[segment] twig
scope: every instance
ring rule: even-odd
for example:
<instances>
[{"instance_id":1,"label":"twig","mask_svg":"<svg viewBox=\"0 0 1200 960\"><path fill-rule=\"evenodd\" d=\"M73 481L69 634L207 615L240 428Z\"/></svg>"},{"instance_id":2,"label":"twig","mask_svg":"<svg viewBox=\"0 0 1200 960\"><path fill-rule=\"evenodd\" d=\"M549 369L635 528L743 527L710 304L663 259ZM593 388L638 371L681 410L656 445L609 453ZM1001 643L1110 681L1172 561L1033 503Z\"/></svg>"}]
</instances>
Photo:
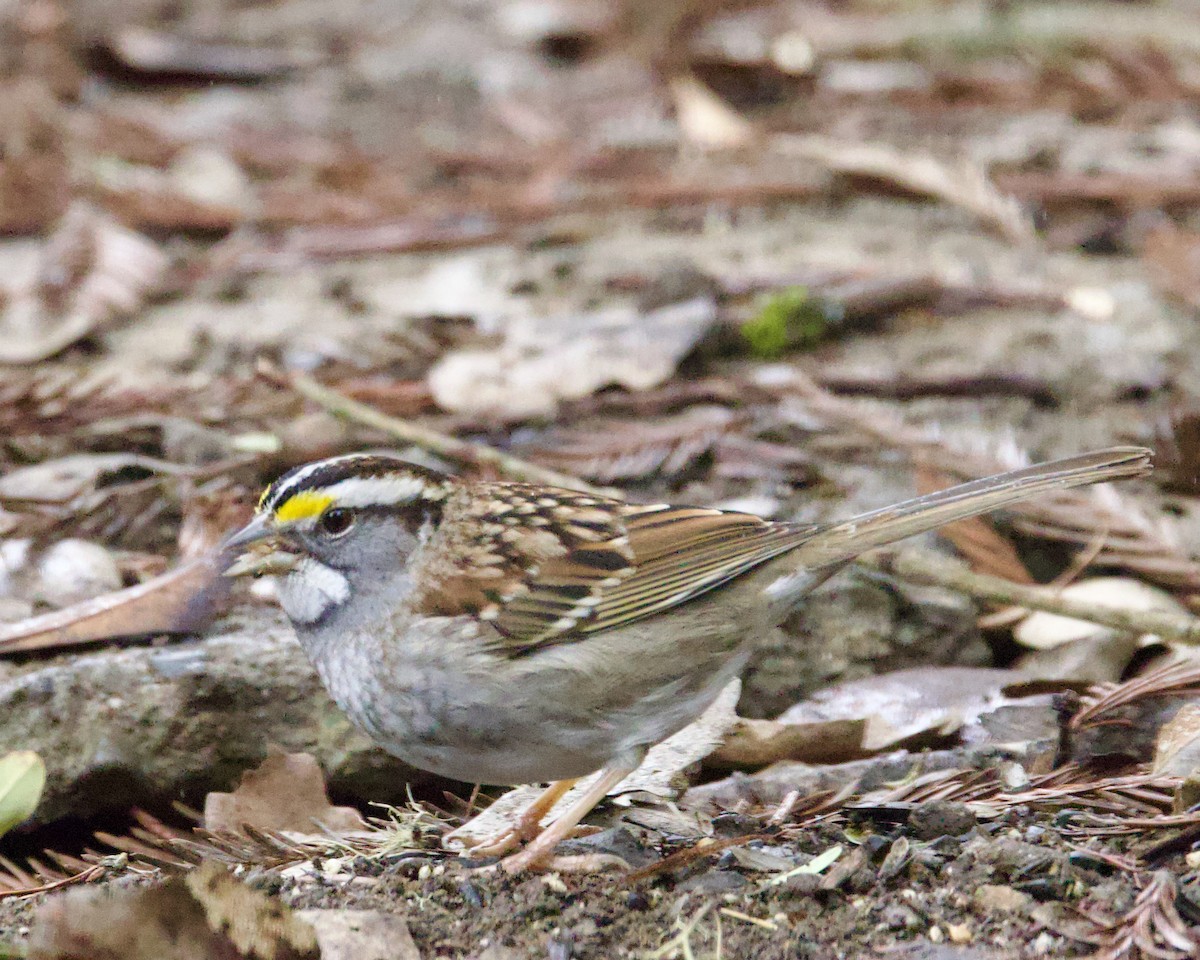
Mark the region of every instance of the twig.
<instances>
[{"instance_id":1,"label":"twig","mask_svg":"<svg viewBox=\"0 0 1200 960\"><path fill-rule=\"evenodd\" d=\"M440 456L466 464L491 467L507 479L546 484L608 496L621 496L613 491L592 486L572 476L541 467L484 445L461 440L434 430L388 416L369 406L356 401L320 384L304 373L283 376L283 381L294 390L335 416L381 431L402 442L418 446ZM265 375L274 378L279 376L275 371L263 369Z\"/></svg>"},{"instance_id":2,"label":"twig","mask_svg":"<svg viewBox=\"0 0 1200 960\"><path fill-rule=\"evenodd\" d=\"M1016 373L982 374L918 375L903 374L889 377L874 375L866 376L840 375L835 373L819 375L818 382L832 393L844 396L855 395L900 400L938 396L971 398L983 396L1024 397L1041 407L1054 407L1059 405L1060 400L1052 385L1045 380Z\"/></svg>"},{"instance_id":3,"label":"twig","mask_svg":"<svg viewBox=\"0 0 1200 960\"><path fill-rule=\"evenodd\" d=\"M707 857L733 847L743 846L753 841L768 839L769 833L756 832L733 837L728 837L715 840L705 838L695 844L676 851L662 859L633 871L624 878L624 883L629 885L666 871L675 870L696 860Z\"/></svg>"},{"instance_id":4,"label":"twig","mask_svg":"<svg viewBox=\"0 0 1200 960\"><path fill-rule=\"evenodd\" d=\"M915 583L951 589L988 602L1004 605L1015 605L1099 624L1124 632L1156 635L1165 641L1200 646L1200 619L1161 612L1110 608L1059 596L1042 588L1025 586L990 575L974 573L956 562L942 559L925 552L905 551L875 554L859 560L861 564Z\"/></svg>"}]
</instances>

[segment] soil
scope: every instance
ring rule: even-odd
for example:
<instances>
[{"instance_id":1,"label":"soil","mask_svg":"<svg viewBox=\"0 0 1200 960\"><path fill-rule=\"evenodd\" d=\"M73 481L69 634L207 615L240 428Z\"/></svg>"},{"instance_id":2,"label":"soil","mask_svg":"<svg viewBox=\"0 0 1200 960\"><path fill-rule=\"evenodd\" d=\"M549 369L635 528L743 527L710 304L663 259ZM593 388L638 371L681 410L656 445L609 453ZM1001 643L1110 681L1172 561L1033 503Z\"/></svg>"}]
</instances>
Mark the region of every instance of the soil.
<instances>
[{"instance_id":1,"label":"soil","mask_svg":"<svg viewBox=\"0 0 1200 960\"><path fill-rule=\"evenodd\" d=\"M963 835L914 840L912 831L901 826L854 834L857 845L835 826L807 830L795 841L763 841L748 848L800 861L842 844L844 862L862 850L862 862L833 889L822 889L820 877L800 875L779 885L767 874L745 871L728 851L652 879L629 882L614 874L579 878L568 875L511 879L468 871L457 865L386 864L348 865L356 891L347 897L346 880L282 885L281 894L288 903L304 907L358 906L402 911L424 956L563 956L590 958L652 956L692 921L691 948L697 957L843 958L873 955L916 956L942 942L947 957L1083 956L1095 948L1041 928L1034 916L1039 906L1067 904L1115 911L1129 904L1135 892L1100 862L1071 859L1072 849L1044 817L1018 816L976 827ZM899 837L910 839L910 861L889 877L880 877L881 864ZM723 954L717 954L718 925ZM664 955L682 956L681 948Z\"/></svg>"}]
</instances>

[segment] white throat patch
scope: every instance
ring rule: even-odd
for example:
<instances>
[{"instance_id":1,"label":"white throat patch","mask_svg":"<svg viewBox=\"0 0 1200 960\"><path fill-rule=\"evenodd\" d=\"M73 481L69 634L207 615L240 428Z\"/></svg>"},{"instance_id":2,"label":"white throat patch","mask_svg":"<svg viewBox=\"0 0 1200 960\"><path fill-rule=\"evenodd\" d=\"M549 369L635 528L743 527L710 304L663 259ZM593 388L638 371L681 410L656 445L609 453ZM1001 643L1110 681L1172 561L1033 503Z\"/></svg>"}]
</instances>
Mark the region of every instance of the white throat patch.
<instances>
[{"instance_id":1,"label":"white throat patch","mask_svg":"<svg viewBox=\"0 0 1200 960\"><path fill-rule=\"evenodd\" d=\"M280 604L291 621L301 624L310 624L316 622L332 609L344 603L350 597L350 587L346 577L336 570L310 558L305 558L299 562L295 570L277 579L277 591Z\"/></svg>"}]
</instances>

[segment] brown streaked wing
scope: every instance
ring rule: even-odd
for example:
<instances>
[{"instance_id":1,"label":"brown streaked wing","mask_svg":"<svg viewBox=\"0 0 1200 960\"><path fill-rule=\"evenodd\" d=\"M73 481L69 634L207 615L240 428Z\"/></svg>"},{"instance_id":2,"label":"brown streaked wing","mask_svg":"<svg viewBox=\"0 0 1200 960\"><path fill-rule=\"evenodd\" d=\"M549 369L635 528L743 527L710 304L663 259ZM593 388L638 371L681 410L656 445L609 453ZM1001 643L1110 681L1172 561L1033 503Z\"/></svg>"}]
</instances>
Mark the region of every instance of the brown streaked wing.
<instances>
[{"instance_id":1,"label":"brown streaked wing","mask_svg":"<svg viewBox=\"0 0 1200 960\"><path fill-rule=\"evenodd\" d=\"M454 497L448 504L437 533L415 561L414 579L426 587L411 601L415 611L433 615L476 615L519 643L535 642L549 635L566 632L591 611L591 598L633 573L633 558L621 516L624 503L572 492L515 484L492 484L482 490L491 496Z\"/></svg>"},{"instance_id":2,"label":"brown streaked wing","mask_svg":"<svg viewBox=\"0 0 1200 960\"><path fill-rule=\"evenodd\" d=\"M413 578L428 587L412 601L417 612L436 615L473 615L493 625L504 638L496 646L513 655L629 623L672 607L715 588L806 540L812 528L770 523L755 516L694 507L636 506L571 492L496 483L491 496L449 502L442 524Z\"/></svg>"},{"instance_id":3,"label":"brown streaked wing","mask_svg":"<svg viewBox=\"0 0 1200 960\"><path fill-rule=\"evenodd\" d=\"M622 509L625 530L633 558L633 567L611 577L589 581L595 589L584 595L577 570L580 557L568 555L560 562L544 568L529 590L509 602L492 622L507 637L502 647L514 656L551 643L567 642L601 630L620 626L668 609L707 592L803 542L811 528L769 523L753 516L700 508L659 506Z\"/></svg>"},{"instance_id":4,"label":"brown streaked wing","mask_svg":"<svg viewBox=\"0 0 1200 960\"><path fill-rule=\"evenodd\" d=\"M631 516L626 525L637 573L604 592L592 618L580 625L581 632L593 632L618 626L679 605L729 581L772 558L793 549L810 536L813 527L768 522L751 515L698 508L676 507L659 512Z\"/></svg>"}]
</instances>

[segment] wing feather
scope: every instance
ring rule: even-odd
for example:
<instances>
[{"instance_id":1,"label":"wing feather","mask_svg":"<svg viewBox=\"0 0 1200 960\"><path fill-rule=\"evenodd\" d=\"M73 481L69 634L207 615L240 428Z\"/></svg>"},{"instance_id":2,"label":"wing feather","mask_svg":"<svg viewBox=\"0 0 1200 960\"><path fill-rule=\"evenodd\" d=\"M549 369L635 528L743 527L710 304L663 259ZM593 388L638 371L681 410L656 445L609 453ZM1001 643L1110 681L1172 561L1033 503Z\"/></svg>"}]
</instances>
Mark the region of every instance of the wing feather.
<instances>
[{"instance_id":1,"label":"wing feather","mask_svg":"<svg viewBox=\"0 0 1200 960\"><path fill-rule=\"evenodd\" d=\"M488 496L451 499L438 529L415 562L421 567L414 579L428 586L413 602L420 612L444 615L471 614L494 626L502 638L495 646L514 656L550 643L562 643L644 618L707 592L804 541L810 528L770 523L752 515L696 507L638 506L576 493L515 484L491 484Z\"/></svg>"}]
</instances>

